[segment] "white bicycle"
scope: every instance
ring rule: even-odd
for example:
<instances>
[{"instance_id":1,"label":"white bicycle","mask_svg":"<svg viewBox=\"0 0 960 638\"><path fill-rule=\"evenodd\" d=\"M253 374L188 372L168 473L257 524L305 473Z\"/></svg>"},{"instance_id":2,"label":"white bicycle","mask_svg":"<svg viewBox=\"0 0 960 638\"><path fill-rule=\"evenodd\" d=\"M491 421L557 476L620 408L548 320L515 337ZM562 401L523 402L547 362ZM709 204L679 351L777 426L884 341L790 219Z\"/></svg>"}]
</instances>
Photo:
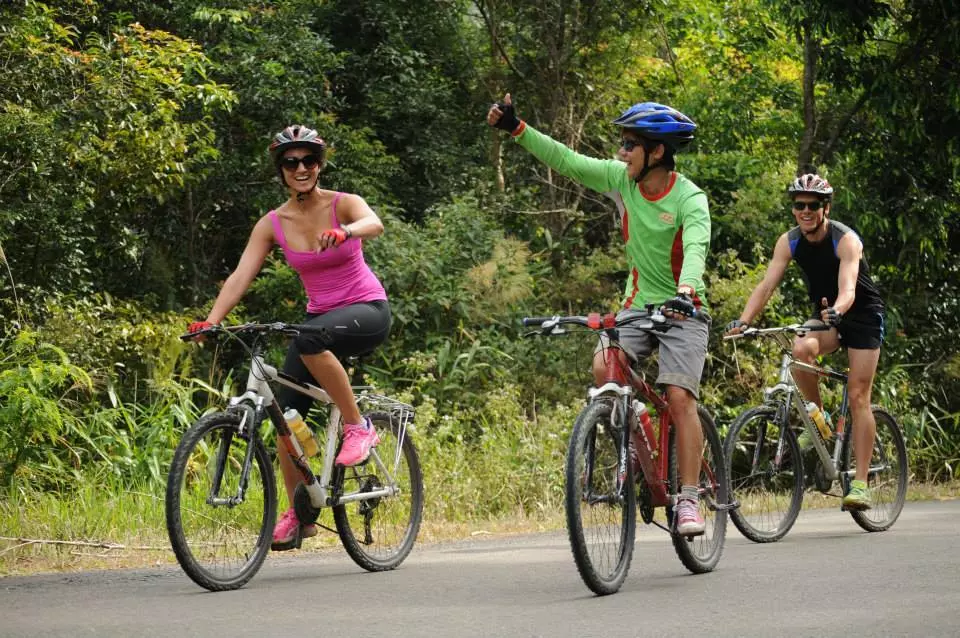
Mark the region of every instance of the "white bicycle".
<instances>
[{"instance_id":1,"label":"white bicycle","mask_svg":"<svg viewBox=\"0 0 960 638\"><path fill-rule=\"evenodd\" d=\"M289 454L302 477L293 504L301 524L315 523L323 507L332 507L336 530L347 553L360 567L373 572L395 569L412 550L422 520L423 488L419 457L409 434L415 412L410 405L369 392L367 388L355 388L359 407L376 427L381 441L364 464L347 468L333 465L342 439L340 411L324 390L311 384L302 383L267 364L261 354L264 341L271 335L291 336L318 330L314 326L281 323L214 326L180 337L185 340L201 335L227 337L242 344L251 357L245 393L230 399L227 409L205 415L185 432L175 452L168 476L166 495L166 520L169 537L179 564L193 581L213 592L240 588L258 572L270 547L276 518L277 496L273 464L262 440L261 427L268 420L276 430L278 453ZM276 382L330 406L320 475L315 475L297 437L291 432L270 386Z\"/></svg>"}]
</instances>

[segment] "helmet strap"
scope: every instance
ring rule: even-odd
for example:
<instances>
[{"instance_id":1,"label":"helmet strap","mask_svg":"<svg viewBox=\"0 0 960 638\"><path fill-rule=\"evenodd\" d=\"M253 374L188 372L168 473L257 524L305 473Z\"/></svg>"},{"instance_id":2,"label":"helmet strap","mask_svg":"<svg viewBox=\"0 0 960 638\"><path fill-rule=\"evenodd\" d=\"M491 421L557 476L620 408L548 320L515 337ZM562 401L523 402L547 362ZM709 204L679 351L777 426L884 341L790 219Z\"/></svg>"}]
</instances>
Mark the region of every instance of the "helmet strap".
<instances>
[{"instance_id":1,"label":"helmet strap","mask_svg":"<svg viewBox=\"0 0 960 638\"><path fill-rule=\"evenodd\" d=\"M645 160L643 169L640 172L635 179L635 183L639 184L650 172L659 166L659 164L650 165L650 155L651 147L655 148L655 146L659 143L640 136L641 143L644 149Z\"/></svg>"}]
</instances>

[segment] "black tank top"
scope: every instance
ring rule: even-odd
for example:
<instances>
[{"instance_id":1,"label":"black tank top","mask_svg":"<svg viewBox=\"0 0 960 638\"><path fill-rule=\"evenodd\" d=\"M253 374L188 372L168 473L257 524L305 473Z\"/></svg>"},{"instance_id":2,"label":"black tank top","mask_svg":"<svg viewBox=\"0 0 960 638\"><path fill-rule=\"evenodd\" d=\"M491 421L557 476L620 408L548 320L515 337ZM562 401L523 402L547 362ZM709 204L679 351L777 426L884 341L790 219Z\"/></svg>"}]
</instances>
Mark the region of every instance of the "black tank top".
<instances>
[{"instance_id":1,"label":"black tank top","mask_svg":"<svg viewBox=\"0 0 960 638\"><path fill-rule=\"evenodd\" d=\"M792 257L801 268L814 309L814 316L818 316L821 308L820 300L825 297L832 306L838 295L838 279L840 260L837 254L837 247L843 236L854 231L844 224L830 220L828 224L828 234L820 243L810 243L797 225L787 233ZM869 312L884 312L884 305L878 289L869 274L869 265L861 256L856 284L854 303L846 314Z\"/></svg>"}]
</instances>

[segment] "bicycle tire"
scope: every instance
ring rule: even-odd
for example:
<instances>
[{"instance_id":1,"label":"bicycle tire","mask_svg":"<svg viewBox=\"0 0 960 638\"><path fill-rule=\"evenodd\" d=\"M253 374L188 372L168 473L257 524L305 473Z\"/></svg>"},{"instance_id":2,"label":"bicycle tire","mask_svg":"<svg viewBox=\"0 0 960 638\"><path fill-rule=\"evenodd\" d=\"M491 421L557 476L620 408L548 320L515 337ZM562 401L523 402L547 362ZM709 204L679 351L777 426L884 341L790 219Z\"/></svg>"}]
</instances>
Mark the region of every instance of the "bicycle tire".
<instances>
[{"instance_id":1,"label":"bicycle tire","mask_svg":"<svg viewBox=\"0 0 960 638\"><path fill-rule=\"evenodd\" d=\"M697 574L710 572L716 567L722 554L726 532L727 510L710 509L708 499L719 505L726 505L729 501L729 487L723 450L713 419L703 406L698 405L698 412L704 437L704 448L699 486L704 492L700 499L700 510L706 524L706 529L703 535L687 538L672 531L671 536L675 550L683 565L690 571ZM668 460L670 493L677 494L681 491L677 465L676 430L674 425L670 432ZM675 529L673 506L667 506L667 512L671 530Z\"/></svg>"},{"instance_id":2,"label":"bicycle tire","mask_svg":"<svg viewBox=\"0 0 960 638\"><path fill-rule=\"evenodd\" d=\"M594 401L586 406L577 417L571 435L565 469L565 503L567 527L574 560L582 579L589 589L600 596L617 592L625 580L633 555L636 520L636 500L631 464L627 463L625 479L618 480L621 436L619 427L611 423L613 405L608 401ZM585 524L585 516L590 523L606 517L610 522L607 526ZM585 494L593 494L594 480L601 498L585 500ZM585 489L588 477L592 485Z\"/></svg>"},{"instance_id":3,"label":"bicycle tire","mask_svg":"<svg viewBox=\"0 0 960 638\"><path fill-rule=\"evenodd\" d=\"M870 532L878 532L887 530L895 523L901 512L906 498L908 474L908 461L904 437L901 429L895 418L887 411L877 406L871 407L876 423L876 436L873 455L871 459L871 468L879 456L879 464L894 469L890 472L874 473L868 476L868 487L870 487L873 502L870 510L850 511L852 518L863 529ZM841 471L845 472L852 468L853 440L851 428L844 440L841 455ZM844 493L849 489L849 479L843 481ZM893 492L889 489L891 485L895 486ZM884 496L892 496L888 501Z\"/></svg>"},{"instance_id":4,"label":"bicycle tire","mask_svg":"<svg viewBox=\"0 0 960 638\"><path fill-rule=\"evenodd\" d=\"M759 543L775 542L783 538L793 526L801 509L804 491L804 472L801 448L793 429L777 422L777 410L775 406L764 405L751 408L739 415L731 425L724 444L724 452L729 480L731 499L740 505L730 512L731 519L738 530L749 540ZM780 463L774 468L781 427L786 448L782 453ZM762 434L762 442L756 442Z\"/></svg>"},{"instance_id":5,"label":"bicycle tire","mask_svg":"<svg viewBox=\"0 0 960 638\"><path fill-rule=\"evenodd\" d=\"M275 478L270 457L253 429L244 436L239 433L241 415L229 412L218 412L202 417L185 432L175 452L168 476L165 501L167 530L173 550L182 569L197 584L211 591L235 590L246 584L259 570L270 547L276 516L276 499ZM232 505L211 505L208 498L211 492L205 481L213 479L217 472L218 459L223 458L220 497L234 497L240 490L240 471L250 444L254 446L250 473L242 501ZM230 567L225 553L235 549L237 553L236 566ZM225 524L218 521L219 514L228 514Z\"/></svg>"},{"instance_id":6,"label":"bicycle tire","mask_svg":"<svg viewBox=\"0 0 960 638\"><path fill-rule=\"evenodd\" d=\"M381 439L375 451L385 466L393 472L394 465L398 468L394 476L401 490L398 495L336 505L333 509L335 525L344 548L357 565L368 571L375 572L392 570L399 566L412 550L421 524L424 498L422 474L418 455L407 427L401 445L401 456L396 455L401 426L396 419L386 412L368 413ZM342 475L344 492L375 488L386 484L382 472L372 458L364 464L344 469ZM362 535L358 536L354 527L362 529Z\"/></svg>"}]
</instances>

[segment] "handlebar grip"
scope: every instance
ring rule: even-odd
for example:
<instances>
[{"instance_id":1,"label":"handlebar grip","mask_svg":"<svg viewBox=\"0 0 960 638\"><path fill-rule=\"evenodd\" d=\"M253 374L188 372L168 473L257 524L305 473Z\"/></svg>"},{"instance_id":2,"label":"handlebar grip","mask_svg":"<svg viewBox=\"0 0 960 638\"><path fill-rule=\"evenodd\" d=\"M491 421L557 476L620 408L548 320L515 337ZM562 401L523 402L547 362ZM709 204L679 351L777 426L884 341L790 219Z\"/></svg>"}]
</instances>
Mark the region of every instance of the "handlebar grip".
<instances>
[{"instance_id":1,"label":"handlebar grip","mask_svg":"<svg viewBox=\"0 0 960 638\"><path fill-rule=\"evenodd\" d=\"M540 326L545 322L554 318L552 317L524 317L521 321L522 325L526 327L533 326Z\"/></svg>"}]
</instances>

